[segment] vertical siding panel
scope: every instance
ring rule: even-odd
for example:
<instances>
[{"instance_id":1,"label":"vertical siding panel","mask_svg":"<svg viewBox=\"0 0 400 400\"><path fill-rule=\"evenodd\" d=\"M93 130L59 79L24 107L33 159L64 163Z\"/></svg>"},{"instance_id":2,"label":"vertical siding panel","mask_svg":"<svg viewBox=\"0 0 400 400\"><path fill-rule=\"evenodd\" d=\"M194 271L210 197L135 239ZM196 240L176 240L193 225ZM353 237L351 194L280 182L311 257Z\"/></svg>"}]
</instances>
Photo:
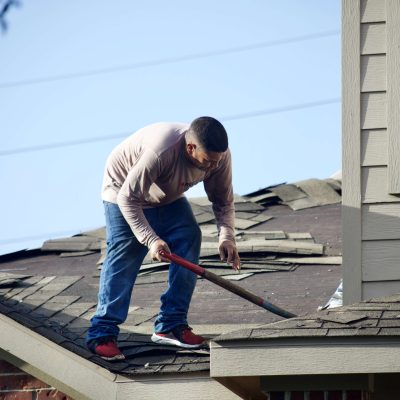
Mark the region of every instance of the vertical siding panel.
<instances>
[{"instance_id":1,"label":"vertical siding panel","mask_svg":"<svg viewBox=\"0 0 400 400\"><path fill-rule=\"evenodd\" d=\"M386 91L386 56L381 54L382 55L374 55L362 56L361 61L361 91L364 92Z\"/></svg>"},{"instance_id":2,"label":"vertical siding panel","mask_svg":"<svg viewBox=\"0 0 400 400\"><path fill-rule=\"evenodd\" d=\"M371 241L363 241L363 282L371 282L396 281L400 283L400 270L398 261L400 258L400 240L375 240ZM381 296L386 294L384 291Z\"/></svg>"},{"instance_id":3,"label":"vertical siding panel","mask_svg":"<svg viewBox=\"0 0 400 400\"><path fill-rule=\"evenodd\" d=\"M361 24L361 55L376 54L382 54L386 53L386 25L383 23L370 23L366 24ZM360 22L359 20L357 25L358 27Z\"/></svg>"},{"instance_id":4,"label":"vertical siding panel","mask_svg":"<svg viewBox=\"0 0 400 400\"><path fill-rule=\"evenodd\" d=\"M361 145L361 165L365 167L368 166L387 166L387 150L388 152L387 134L386 130L369 130L362 132Z\"/></svg>"},{"instance_id":5,"label":"vertical siding panel","mask_svg":"<svg viewBox=\"0 0 400 400\"><path fill-rule=\"evenodd\" d=\"M387 166L380 166L378 167L362 167L362 198L363 204L380 203L398 203L399 199L397 196L391 195L387 193Z\"/></svg>"},{"instance_id":6,"label":"vertical siding panel","mask_svg":"<svg viewBox=\"0 0 400 400\"><path fill-rule=\"evenodd\" d=\"M374 93L363 93L361 96L361 128L364 129L387 128L387 100L385 92L376 92Z\"/></svg>"},{"instance_id":7,"label":"vertical siding panel","mask_svg":"<svg viewBox=\"0 0 400 400\"><path fill-rule=\"evenodd\" d=\"M398 294L400 290L400 281L376 281L374 282L365 282L363 286L363 293L366 299L377 297L381 297L383 294L388 296L394 294Z\"/></svg>"},{"instance_id":8,"label":"vertical siding panel","mask_svg":"<svg viewBox=\"0 0 400 400\"><path fill-rule=\"evenodd\" d=\"M381 203L379 204L364 205L362 208L362 236L363 240L385 240L400 239L400 203Z\"/></svg>"},{"instance_id":9,"label":"vertical siding panel","mask_svg":"<svg viewBox=\"0 0 400 400\"><path fill-rule=\"evenodd\" d=\"M387 10L387 75L389 83L387 86L387 120L388 142L388 193L395 194L400 194L400 50L399 46L400 42L400 4L399 0L387 0L386 4Z\"/></svg>"},{"instance_id":10,"label":"vertical siding panel","mask_svg":"<svg viewBox=\"0 0 400 400\"><path fill-rule=\"evenodd\" d=\"M361 169L361 149L360 102L360 0L342 0L342 19L343 23L342 36L342 69L343 73L342 80L342 134L343 148L342 159L343 181L342 185L343 195L342 201L343 268L344 296L344 304L360 301L362 296L361 287Z\"/></svg>"},{"instance_id":11,"label":"vertical siding panel","mask_svg":"<svg viewBox=\"0 0 400 400\"><path fill-rule=\"evenodd\" d=\"M361 22L365 23L368 22L380 22L386 20L386 15L385 0L361 0Z\"/></svg>"}]
</instances>

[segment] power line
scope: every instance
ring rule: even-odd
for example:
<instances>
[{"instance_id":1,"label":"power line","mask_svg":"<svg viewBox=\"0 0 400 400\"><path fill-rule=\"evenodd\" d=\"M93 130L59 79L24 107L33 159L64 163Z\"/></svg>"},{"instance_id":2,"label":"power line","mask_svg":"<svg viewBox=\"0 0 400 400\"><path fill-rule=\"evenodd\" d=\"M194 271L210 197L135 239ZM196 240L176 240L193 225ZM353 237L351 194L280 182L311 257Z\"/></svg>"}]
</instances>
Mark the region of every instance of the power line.
<instances>
[{"instance_id":1,"label":"power line","mask_svg":"<svg viewBox=\"0 0 400 400\"><path fill-rule=\"evenodd\" d=\"M15 243L27 242L46 238L50 238L58 236L63 236L68 235L75 234L78 232L75 230L69 230L67 231L63 231L33 235L34 236L28 236L24 237L14 238L4 240L0 240L0 246L2 246Z\"/></svg>"},{"instance_id":2,"label":"power line","mask_svg":"<svg viewBox=\"0 0 400 400\"><path fill-rule=\"evenodd\" d=\"M32 152L51 149L78 145L110 140L125 137L133 132L125 132L123 133L119 133L110 135L93 137L84 139L68 141L58 142L49 144L33 146L25 147L18 148L4 151L0 151L0 156L4 156L22 153Z\"/></svg>"},{"instance_id":3,"label":"power line","mask_svg":"<svg viewBox=\"0 0 400 400\"><path fill-rule=\"evenodd\" d=\"M341 102L341 98L333 98L298 104L274 108L257 110L249 112L234 114L219 118L222 122L250 118L259 116L279 113L309 108L332 104ZM125 132L110 135L93 137L91 138L76 140L59 142L50 144L18 148L2 151L0 151L0 157L22 153L32 152L51 149L78 145L104 141L125 137L133 132Z\"/></svg>"},{"instance_id":4,"label":"power line","mask_svg":"<svg viewBox=\"0 0 400 400\"><path fill-rule=\"evenodd\" d=\"M259 116L302 109L338 103L342 100L339 98L333 98L318 101L288 106L255 111L229 115L219 119L224 122L227 121L254 117ZM129 133L125 133L116 134L66 142L62 142L46 145L29 147L16 149L3 152L0 152L0 156L34 151L45 150L53 148L70 146L95 142L104 141L127 136ZM0 245L23 242L48 237L70 234L73 231L66 231L62 232L56 232L32 236L16 238L0 241Z\"/></svg>"},{"instance_id":5,"label":"power line","mask_svg":"<svg viewBox=\"0 0 400 400\"><path fill-rule=\"evenodd\" d=\"M142 68L162 65L182 62L204 58L224 55L259 49L269 47L282 45L338 35L341 31L335 30L318 33L271 41L255 43L253 44L197 53L179 56L139 62L135 63L79 72L56 75L45 77L13 81L0 83L0 89L12 88L22 86L53 82L99 75Z\"/></svg>"},{"instance_id":6,"label":"power line","mask_svg":"<svg viewBox=\"0 0 400 400\"><path fill-rule=\"evenodd\" d=\"M339 98L330 98L332 99L327 99L311 102L274 108L258 110L254 111L237 114L229 115L220 119L223 121L228 121L249 118L255 117L263 115L273 114L291 111L302 109L309 108L331 104L338 103L342 100Z\"/></svg>"}]
</instances>

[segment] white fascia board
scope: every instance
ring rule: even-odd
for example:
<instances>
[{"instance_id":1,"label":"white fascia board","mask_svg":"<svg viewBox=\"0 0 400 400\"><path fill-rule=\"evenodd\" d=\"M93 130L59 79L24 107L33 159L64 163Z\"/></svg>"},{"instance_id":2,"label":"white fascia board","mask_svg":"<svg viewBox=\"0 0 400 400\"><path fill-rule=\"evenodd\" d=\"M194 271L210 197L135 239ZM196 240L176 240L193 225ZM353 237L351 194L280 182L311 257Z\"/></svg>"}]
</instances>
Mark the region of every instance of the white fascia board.
<instances>
[{"instance_id":1,"label":"white fascia board","mask_svg":"<svg viewBox=\"0 0 400 400\"><path fill-rule=\"evenodd\" d=\"M21 361L17 366L21 369L35 376L76 399L94 399L107 398L111 400L116 398L116 383L117 375L65 349L37 333L29 329L6 316L0 314L0 347L2 357L12 362L14 358Z\"/></svg>"},{"instance_id":2,"label":"white fascia board","mask_svg":"<svg viewBox=\"0 0 400 400\"><path fill-rule=\"evenodd\" d=\"M221 384L210 378L208 371L196 373L134 376L136 377L130 378L115 374L79 356L20 324L8 317L0 314L0 358L9 361L19 368L43 381L77 400L113 400L148 399L169 400L173 398L179 400L196 400L200 398L204 400L239 400L240 398Z\"/></svg>"},{"instance_id":3,"label":"white fascia board","mask_svg":"<svg viewBox=\"0 0 400 400\"><path fill-rule=\"evenodd\" d=\"M153 376L146 379L144 378L139 380L122 382L118 383L117 400L157 399L158 400L169 400L173 399L180 400L216 400L240 400L241 398L221 384L210 377L208 371L204 372L184 374L173 374Z\"/></svg>"},{"instance_id":4,"label":"white fascia board","mask_svg":"<svg viewBox=\"0 0 400 400\"><path fill-rule=\"evenodd\" d=\"M339 374L389 373L400 372L400 338L369 338L355 337L341 340L339 338L324 341L308 339L298 340L264 340L236 342L211 343L211 363L210 374L211 378L241 376L281 376L304 375Z\"/></svg>"}]
</instances>

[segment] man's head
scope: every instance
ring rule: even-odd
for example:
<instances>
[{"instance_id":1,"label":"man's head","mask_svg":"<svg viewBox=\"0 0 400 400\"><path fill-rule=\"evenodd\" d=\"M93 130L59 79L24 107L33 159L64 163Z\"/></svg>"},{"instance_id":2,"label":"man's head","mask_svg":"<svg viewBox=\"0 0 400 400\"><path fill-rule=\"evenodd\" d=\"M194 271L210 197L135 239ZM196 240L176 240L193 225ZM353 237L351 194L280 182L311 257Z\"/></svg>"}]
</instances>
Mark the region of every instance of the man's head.
<instances>
[{"instance_id":1,"label":"man's head","mask_svg":"<svg viewBox=\"0 0 400 400\"><path fill-rule=\"evenodd\" d=\"M228 139L226 131L222 124L214 118L205 116L195 119L190 125L185 137L186 142L185 145L186 154L189 160L198 168L206 171L214 169L218 166L223 154L228 148Z\"/></svg>"}]
</instances>

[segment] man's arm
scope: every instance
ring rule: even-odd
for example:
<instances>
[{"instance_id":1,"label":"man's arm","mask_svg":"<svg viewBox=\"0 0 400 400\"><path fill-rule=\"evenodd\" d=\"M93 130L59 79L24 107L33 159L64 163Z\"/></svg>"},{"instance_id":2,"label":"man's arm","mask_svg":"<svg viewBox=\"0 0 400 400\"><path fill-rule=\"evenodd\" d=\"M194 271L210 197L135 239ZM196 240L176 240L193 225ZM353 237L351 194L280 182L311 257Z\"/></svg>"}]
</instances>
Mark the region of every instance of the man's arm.
<instances>
[{"instance_id":1,"label":"man's arm","mask_svg":"<svg viewBox=\"0 0 400 400\"><path fill-rule=\"evenodd\" d=\"M137 162L129 172L117 196L117 203L123 215L139 242L147 246L150 250L151 258L163 261L158 252L162 249L170 253L168 246L154 231L149 224L143 212L143 205L149 192L151 186L160 174L161 168L157 155L150 150L146 150L140 157Z\"/></svg>"},{"instance_id":2,"label":"man's arm","mask_svg":"<svg viewBox=\"0 0 400 400\"><path fill-rule=\"evenodd\" d=\"M231 263L234 269L240 270L240 259L238 254L235 240L234 221L235 217L234 202L232 183L232 167L230 151L228 149L216 170L211 173L211 175L204 180L204 185L208 198L212 203L213 211L216 218L219 235L219 251L221 259Z\"/></svg>"}]
</instances>

